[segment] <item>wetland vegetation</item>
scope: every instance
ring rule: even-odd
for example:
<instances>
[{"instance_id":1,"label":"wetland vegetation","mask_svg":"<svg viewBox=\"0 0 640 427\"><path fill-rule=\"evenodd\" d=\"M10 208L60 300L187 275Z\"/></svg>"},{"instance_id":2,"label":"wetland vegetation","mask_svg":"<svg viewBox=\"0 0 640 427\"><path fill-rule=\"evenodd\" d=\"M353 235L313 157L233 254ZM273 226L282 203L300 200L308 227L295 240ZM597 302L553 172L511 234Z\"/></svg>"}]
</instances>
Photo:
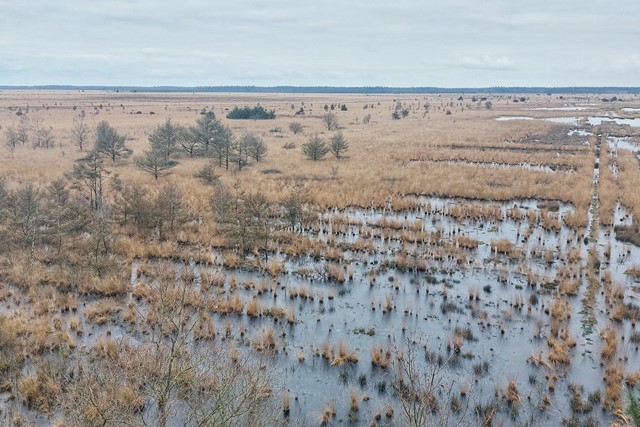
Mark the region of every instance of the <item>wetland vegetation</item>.
<instances>
[{"instance_id":1,"label":"wetland vegetation","mask_svg":"<svg viewBox=\"0 0 640 427\"><path fill-rule=\"evenodd\" d=\"M634 387L640 383L640 301L640 192L638 95L621 95L604 103L599 95L423 94L295 94L139 93L96 91L3 91L0 100L0 134L4 149L0 167L0 425L104 425L217 426L234 425L468 425L569 426L624 425L634 421Z\"/></svg>"}]
</instances>

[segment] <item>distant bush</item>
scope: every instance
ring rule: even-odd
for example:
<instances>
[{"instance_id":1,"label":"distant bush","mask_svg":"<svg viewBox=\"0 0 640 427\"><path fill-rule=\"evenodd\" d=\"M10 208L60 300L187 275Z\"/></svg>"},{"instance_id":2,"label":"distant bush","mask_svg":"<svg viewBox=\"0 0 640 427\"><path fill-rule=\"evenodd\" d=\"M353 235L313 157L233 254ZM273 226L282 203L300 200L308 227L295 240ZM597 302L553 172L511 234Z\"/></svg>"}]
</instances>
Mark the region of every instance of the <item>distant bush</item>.
<instances>
[{"instance_id":1,"label":"distant bush","mask_svg":"<svg viewBox=\"0 0 640 427\"><path fill-rule=\"evenodd\" d=\"M268 168L270 169L265 169L261 171L261 173L266 175L267 174L279 174L283 173L278 169L274 168Z\"/></svg>"},{"instance_id":2,"label":"distant bush","mask_svg":"<svg viewBox=\"0 0 640 427\"><path fill-rule=\"evenodd\" d=\"M258 105L252 108L247 106L240 108L236 106L235 108L226 115L228 119L255 120L262 120L275 119L275 110L269 111Z\"/></svg>"}]
</instances>

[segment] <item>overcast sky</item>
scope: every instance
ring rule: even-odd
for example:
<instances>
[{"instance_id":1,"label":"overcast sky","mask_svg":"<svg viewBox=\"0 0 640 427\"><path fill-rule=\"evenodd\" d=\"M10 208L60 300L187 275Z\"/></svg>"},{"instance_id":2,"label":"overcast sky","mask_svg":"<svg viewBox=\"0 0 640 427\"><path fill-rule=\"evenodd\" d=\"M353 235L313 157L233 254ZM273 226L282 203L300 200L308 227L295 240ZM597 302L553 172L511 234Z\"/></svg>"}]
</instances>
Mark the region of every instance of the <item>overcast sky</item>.
<instances>
[{"instance_id":1,"label":"overcast sky","mask_svg":"<svg viewBox=\"0 0 640 427\"><path fill-rule=\"evenodd\" d=\"M529 86L640 86L640 0L305 0L208 0L0 0L0 85L72 84L77 85L178 85L182 86L225 85L439 86L445 87Z\"/></svg>"}]
</instances>

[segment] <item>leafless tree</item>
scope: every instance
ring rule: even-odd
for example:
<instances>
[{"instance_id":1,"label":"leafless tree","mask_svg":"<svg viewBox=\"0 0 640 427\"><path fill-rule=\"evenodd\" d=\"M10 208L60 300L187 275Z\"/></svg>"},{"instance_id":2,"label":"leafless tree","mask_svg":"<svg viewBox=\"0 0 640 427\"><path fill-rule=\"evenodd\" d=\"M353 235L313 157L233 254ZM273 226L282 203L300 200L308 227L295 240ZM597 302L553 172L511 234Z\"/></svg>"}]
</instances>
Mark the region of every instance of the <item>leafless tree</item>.
<instances>
[{"instance_id":1,"label":"leafless tree","mask_svg":"<svg viewBox=\"0 0 640 427\"><path fill-rule=\"evenodd\" d=\"M308 215L307 210L308 197L308 192L302 180L296 180L291 190L289 195L285 200L283 204L286 222L292 229L302 233Z\"/></svg>"},{"instance_id":2,"label":"leafless tree","mask_svg":"<svg viewBox=\"0 0 640 427\"><path fill-rule=\"evenodd\" d=\"M105 182L110 173L104 166L104 160L96 150L93 150L84 157L76 161L72 172L69 176L74 180L73 188L77 189L85 193L85 197L89 203L92 210L100 210L103 205L103 197L105 186Z\"/></svg>"},{"instance_id":3,"label":"leafless tree","mask_svg":"<svg viewBox=\"0 0 640 427\"><path fill-rule=\"evenodd\" d=\"M32 254L38 244L44 236L44 226L45 218L41 192L30 184L29 184L18 189L10 194L8 206L9 226L15 233L16 237L22 246L29 248Z\"/></svg>"},{"instance_id":4,"label":"leafless tree","mask_svg":"<svg viewBox=\"0 0 640 427\"><path fill-rule=\"evenodd\" d=\"M163 150L156 149L152 147L150 149L144 152L143 156L137 157L134 160L137 167L152 175L157 180L158 178L169 174L171 169L178 165L178 162L166 156L166 152Z\"/></svg>"},{"instance_id":5,"label":"leafless tree","mask_svg":"<svg viewBox=\"0 0 640 427\"><path fill-rule=\"evenodd\" d=\"M216 168L216 164L212 161L211 161L206 164L195 174L195 177L198 178L208 185L214 185L218 180L220 176L215 173Z\"/></svg>"},{"instance_id":6,"label":"leafless tree","mask_svg":"<svg viewBox=\"0 0 640 427\"><path fill-rule=\"evenodd\" d=\"M455 358L460 357L457 353L453 352L435 357L427 357L425 362L420 362L417 353L422 348L426 348L425 344L421 346L414 342L407 342L406 351L398 352L394 383L394 388L399 401L404 423L409 426L416 427L438 426L443 427L470 425L476 425L486 427L490 426L493 410L490 406L486 413L473 412L470 407L473 399L472 391L466 391L464 396L460 395L460 384L449 377Z\"/></svg>"},{"instance_id":7,"label":"leafless tree","mask_svg":"<svg viewBox=\"0 0 640 427\"><path fill-rule=\"evenodd\" d=\"M231 129L227 126L221 126L216 132L210 147L211 155L218 160L219 167L223 167L228 171L230 163L233 161L233 153L234 151L233 144L236 138Z\"/></svg>"},{"instance_id":8,"label":"leafless tree","mask_svg":"<svg viewBox=\"0 0 640 427\"><path fill-rule=\"evenodd\" d=\"M80 353L75 359L70 371L72 380L66 385L66 392L62 394L63 400L62 406L66 420L73 426L101 427L116 426L131 427L139 425L139 415L144 400L135 387L136 383L128 379L123 373L122 364L117 354L108 354L102 357ZM123 349L123 357L129 349ZM113 347L119 344L113 343Z\"/></svg>"},{"instance_id":9,"label":"leafless tree","mask_svg":"<svg viewBox=\"0 0 640 427\"><path fill-rule=\"evenodd\" d=\"M204 149L204 144L202 143L201 136L198 129L195 127L190 127L183 130L183 135L179 139L179 143L182 148L191 158L202 153Z\"/></svg>"},{"instance_id":10,"label":"leafless tree","mask_svg":"<svg viewBox=\"0 0 640 427\"><path fill-rule=\"evenodd\" d=\"M55 143L55 139L51 127L45 127L41 125L43 124L38 122L35 128L34 133L33 144L33 148L45 148L47 149L53 147Z\"/></svg>"},{"instance_id":11,"label":"leafless tree","mask_svg":"<svg viewBox=\"0 0 640 427\"><path fill-rule=\"evenodd\" d=\"M259 162L266 157L267 151L267 146L261 137L255 136L257 135L250 134L247 147L247 151L249 156L250 157L257 162Z\"/></svg>"},{"instance_id":12,"label":"leafless tree","mask_svg":"<svg viewBox=\"0 0 640 427\"><path fill-rule=\"evenodd\" d=\"M197 289L190 284L176 277L175 268L165 266L151 286L155 296L153 304L149 309L148 316L152 321L152 331L146 343L137 347L129 365L140 381L140 388L147 401L147 409L142 415L144 424L165 427L169 425L200 426L248 426L269 425L274 422L272 399L272 381L265 372L256 368L249 358L240 354L231 358L230 351L216 347L210 342L196 342L193 332L202 313L190 303L200 298Z\"/></svg>"},{"instance_id":13,"label":"leafless tree","mask_svg":"<svg viewBox=\"0 0 640 427\"><path fill-rule=\"evenodd\" d=\"M19 123L17 127L16 132L18 140L22 145L26 144L29 140L31 129L31 125L27 116L28 115L22 115Z\"/></svg>"},{"instance_id":14,"label":"leafless tree","mask_svg":"<svg viewBox=\"0 0 640 427\"><path fill-rule=\"evenodd\" d=\"M72 137L74 144L78 147L80 151L83 151L85 147L89 140L90 134L90 128L85 124L83 115L75 118L73 122L73 126L71 131Z\"/></svg>"},{"instance_id":15,"label":"leafless tree","mask_svg":"<svg viewBox=\"0 0 640 427\"><path fill-rule=\"evenodd\" d=\"M167 226L172 232L176 225L186 220L186 215L183 206L183 198L182 193L174 182L172 182L162 187L155 199L154 204L154 214L156 226L161 239L163 235L163 231Z\"/></svg>"},{"instance_id":16,"label":"leafless tree","mask_svg":"<svg viewBox=\"0 0 640 427\"><path fill-rule=\"evenodd\" d=\"M301 123L297 122L293 122L289 124L289 128L293 133L295 135L302 132L303 130L303 126Z\"/></svg>"},{"instance_id":17,"label":"leafless tree","mask_svg":"<svg viewBox=\"0 0 640 427\"><path fill-rule=\"evenodd\" d=\"M17 132L13 126L10 126L5 129L5 145L9 152L13 155L17 145L20 141L19 142L19 137Z\"/></svg>"},{"instance_id":18,"label":"leafless tree","mask_svg":"<svg viewBox=\"0 0 640 427\"><path fill-rule=\"evenodd\" d=\"M163 125L159 125L153 133L149 137L150 144L153 150L159 153L163 153L166 158L169 158L173 155L183 139L187 136L183 128L172 123L170 118L168 118Z\"/></svg>"},{"instance_id":19,"label":"leafless tree","mask_svg":"<svg viewBox=\"0 0 640 427\"><path fill-rule=\"evenodd\" d=\"M337 115L331 112L328 112L322 116L322 120L325 125L326 126L328 131L332 131L337 129L339 126Z\"/></svg>"},{"instance_id":20,"label":"leafless tree","mask_svg":"<svg viewBox=\"0 0 640 427\"><path fill-rule=\"evenodd\" d=\"M125 137L118 134L116 130L109 125L107 121L101 121L97 126L95 132L95 147L96 151L107 156L114 162L118 158L128 158L133 152L125 144Z\"/></svg>"},{"instance_id":21,"label":"leafless tree","mask_svg":"<svg viewBox=\"0 0 640 427\"><path fill-rule=\"evenodd\" d=\"M61 178L53 181L46 189L46 195L45 208L47 212L46 221L46 225L47 233L51 241L57 248L59 254L63 244L63 239L71 233L82 229L86 222L87 214L82 207L72 196L66 181Z\"/></svg>"}]
</instances>

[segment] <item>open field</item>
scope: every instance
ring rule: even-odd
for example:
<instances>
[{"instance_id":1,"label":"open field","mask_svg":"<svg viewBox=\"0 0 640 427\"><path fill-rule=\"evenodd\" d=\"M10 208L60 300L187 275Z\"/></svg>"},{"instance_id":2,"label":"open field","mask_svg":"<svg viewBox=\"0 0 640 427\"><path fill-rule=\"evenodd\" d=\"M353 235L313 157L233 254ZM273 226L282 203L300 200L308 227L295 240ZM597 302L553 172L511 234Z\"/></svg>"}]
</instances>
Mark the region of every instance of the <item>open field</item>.
<instances>
[{"instance_id":1,"label":"open field","mask_svg":"<svg viewBox=\"0 0 640 427\"><path fill-rule=\"evenodd\" d=\"M1 91L0 96L0 180L0 425L279 425L517 425L521 426L626 425L627 392L640 383L640 302L640 162L640 97L631 94L604 101L598 95L390 95L222 94ZM263 141L268 151L261 161L225 162L202 148L192 157L179 146L168 156L178 164L157 178L136 166L163 124L193 126L209 112L232 131L236 144L250 134ZM104 120L118 132L134 155L127 158L101 158L99 186L95 174L73 174L93 147L95 128ZM341 131L349 147L340 159L330 154L314 162L302 150L314 135L328 142ZM258 105L277 114L273 120L232 120L225 117L233 108ZM92 132L82 152L72 131L81 118ZM28 141L5 147L9 133L27 130ZM50 136L49 148L33 145L40 134ZM330 131L324 119L334 113L338 125ZM208 169L209 182L195 175Z\"/></svg>"}]
</instances>

